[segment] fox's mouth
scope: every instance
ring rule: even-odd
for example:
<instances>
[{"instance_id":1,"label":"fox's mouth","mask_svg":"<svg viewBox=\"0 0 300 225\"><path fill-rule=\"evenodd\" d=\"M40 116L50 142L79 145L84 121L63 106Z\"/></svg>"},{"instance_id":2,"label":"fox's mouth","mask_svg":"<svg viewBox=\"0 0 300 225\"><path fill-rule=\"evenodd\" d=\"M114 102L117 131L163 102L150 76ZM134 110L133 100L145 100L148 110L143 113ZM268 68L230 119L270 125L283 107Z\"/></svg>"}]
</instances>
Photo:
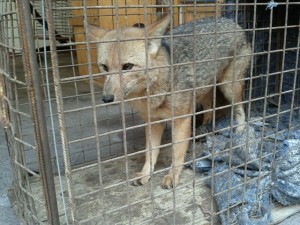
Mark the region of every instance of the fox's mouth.
<instances>
[{"instance_id":1,"label":"fox's mouth","mask_svg":"<svg viewBox=\"0 0 300 225\"><path fill-rule=\"evenodd\" d=\"M103 94L102 98L103 102L108 103L116 101L119 101L127 99L130 94L130 98L134 98L146 89L144 78L140 77L125 77L122 83L121 81L120 80L112 82L112 81L109 82L104 85ZM120 82L115 88L114 88L112 84L117 84L116 82ZM122 86L121 83L124 84Z\"/></svg>"},{"instance_id":2,"label":"fox's mouth","mask_svg":"<svg viewBox=\"0 0 300 225\"><path fill-rule=\"evenodd\" d=\"M116 94L113 95L109 94L104 94L102 97L103 102L106 103L110 103L114 101L118 101L122 99L122 98L121 97L121 89L120 92ZM123 88L124 92L124 97L123 99L127 99L125 98L131 93L138 82L139 81L130 81L130 82L126 84L126 88Z\"/></svg>"}]
</instances>

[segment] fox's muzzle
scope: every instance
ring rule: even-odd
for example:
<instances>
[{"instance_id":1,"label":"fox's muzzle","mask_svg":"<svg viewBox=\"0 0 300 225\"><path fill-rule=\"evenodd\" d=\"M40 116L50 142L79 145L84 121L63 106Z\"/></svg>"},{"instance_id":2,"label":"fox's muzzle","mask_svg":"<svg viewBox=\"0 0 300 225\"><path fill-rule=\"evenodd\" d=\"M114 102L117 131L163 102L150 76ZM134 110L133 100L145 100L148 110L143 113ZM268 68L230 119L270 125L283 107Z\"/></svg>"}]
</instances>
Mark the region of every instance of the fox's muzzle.
<instances>
[{"instance_id":1,"label":"fox's muzzle","mask_svg":"<svg viewBox=\"0 0 300 225\"><path fill-rule=\"evenodd\" d=\"M103 102L105 103L109 103L114 101L114 95L104 95L102 98Z\"/></svg>"},{"instance_id":2,"label":"fox's muzzle","mask_svg":"<svg viewBox=\"0 0 300 225\"><path fill-rule=\"evenodd\" d=\"M118 76L114 75L112 76L107 76L103 89L103 92L102 99L104 103L108 103L112 102L116 99L118 99L118 94L119 86Z\"/></svg>"}]
</instances>

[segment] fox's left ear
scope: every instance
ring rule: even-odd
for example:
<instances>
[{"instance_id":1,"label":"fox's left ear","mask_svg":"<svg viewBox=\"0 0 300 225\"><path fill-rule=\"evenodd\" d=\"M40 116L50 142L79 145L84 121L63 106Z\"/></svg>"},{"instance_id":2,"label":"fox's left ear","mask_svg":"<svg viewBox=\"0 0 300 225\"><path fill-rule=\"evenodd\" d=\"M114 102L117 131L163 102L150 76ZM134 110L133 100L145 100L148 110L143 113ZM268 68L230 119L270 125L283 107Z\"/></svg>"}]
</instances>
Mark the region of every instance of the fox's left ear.
<instances>
[{"instance_id":1,"label":"fox's left ear","mask_svg":"<svg viewBox=\"0 0 300 225\"><path fill-rule=\"evenodd\" d=\"M147 27L147 35L150 39L149 40L149 48L148 50L150 54L156 54L158 51L161 45L161 38L155 38L158 37L163 36L166 31L166 30L170 23L170 15L167 15L162 19L151 25ZM153 38L155 39L152 39Z\"/></svg>"},{"instance_id":2,"label":"fox's left ear","mask_svg":"<svg viewBox=\"0 0 300 225\"><path fill-rule=\"evenodd\" d=\"M88 29L89 37L92 41L99 41L108 31L97 26L92 25L88 25Z\"/></svg>"}]
</instances>

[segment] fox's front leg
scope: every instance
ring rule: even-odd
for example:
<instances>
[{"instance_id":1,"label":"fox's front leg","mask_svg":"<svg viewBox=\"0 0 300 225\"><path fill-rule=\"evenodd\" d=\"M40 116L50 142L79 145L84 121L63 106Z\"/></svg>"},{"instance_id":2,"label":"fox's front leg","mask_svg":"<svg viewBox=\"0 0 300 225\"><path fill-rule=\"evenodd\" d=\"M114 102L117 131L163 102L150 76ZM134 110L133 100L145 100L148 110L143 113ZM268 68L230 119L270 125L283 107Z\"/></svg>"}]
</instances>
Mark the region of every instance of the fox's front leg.
<instances>
[{"instance_id":1,"label":"fox's front leg","mask_svg":"<svg viewBox=\"0 0 300 225\"><path fill-rule=\"evenodd\" d=\"M141 172L137 173L136 174L137 177L142 177L140 178L139 178L132 183L135 185L141 185L145 184L149 181L150 177L150 172L153 171L156 163L159 152L159 147L157 147L161 145L161 140L164 128L164 125L161 123L157 124L154 124L150 126L151 132L151 136L150 138L149 127L147 126L145 127L146 139L146 148L147 150L145 154L145 163ZM151 147L150 149L150 145L151 143Z\"/></svg>"},{"instance_id":2,"label":"fox's front leg","mask_svg":"<svg viewBox=\"0 0 300 225\"><path fill-rule=\"evenodd\" d=\"M186 117L188 118L184 118L176 119L174 122L174 144L175 142L173 149L173 160L171 168L169 172L163 179L161 183L162 188L167 188L176 187L179 181L179 176L183 167L183 165L186 153L188 148L190 135L191 135L191 117Z\"/></svg>"}]
</instances>

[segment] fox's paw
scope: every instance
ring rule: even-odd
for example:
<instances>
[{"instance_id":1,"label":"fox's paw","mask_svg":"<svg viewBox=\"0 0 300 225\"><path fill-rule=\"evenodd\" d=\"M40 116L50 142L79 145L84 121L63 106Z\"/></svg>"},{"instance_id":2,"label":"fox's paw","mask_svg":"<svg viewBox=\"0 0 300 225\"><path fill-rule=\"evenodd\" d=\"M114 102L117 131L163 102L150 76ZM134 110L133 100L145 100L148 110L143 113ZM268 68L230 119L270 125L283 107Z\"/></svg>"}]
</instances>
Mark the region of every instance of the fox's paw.
<instances>
[{"instance_id":1,"label":"fox's paw","mask_svg":"<svg viewBox=\"0 0 300 225\"><path fill-rule=\"evenodd\" d=\"M179 179L177 178L176 180L176 177L174 181L173 176L174 175L167 174L169 175L164 176L164 177L161 183L161 187L165 189L169 189L173 187L176 187L178 183Z\"/></svg>"},{"instance_id":2,"label":"fox's paw","mask_svg":"<svg viewBox=\"0 0 300 225\"><path fill-rule=\"evenodd\" d=\"M135 174L136 178L133 182L133 185L138 186L146 184L150 180L150 176L148 175L143 174L142 172L139 172Z\"/></svg>"},{"instance_id":3,"label":"fox's paw","mask_svg":"<svg viewBox=\"0 0 300 225\"><path fill-rule=\"evenodd\" d=\"M238 125L237 129L236 127L236 132L238 133L242 133L245 128L245 124L240 124L242 125Z\"/></svg>"},{"instance_id":4,"label":"fox's paw","mask_svg":"<svg viewBox=\"0 0 300 225\"><path fill-rule=\"evenodd\" d=\"M205 113L204 113L202 125L210 124L212 121L213 117L211 112L207 112Z\"/></svg>"}]
</instances>

